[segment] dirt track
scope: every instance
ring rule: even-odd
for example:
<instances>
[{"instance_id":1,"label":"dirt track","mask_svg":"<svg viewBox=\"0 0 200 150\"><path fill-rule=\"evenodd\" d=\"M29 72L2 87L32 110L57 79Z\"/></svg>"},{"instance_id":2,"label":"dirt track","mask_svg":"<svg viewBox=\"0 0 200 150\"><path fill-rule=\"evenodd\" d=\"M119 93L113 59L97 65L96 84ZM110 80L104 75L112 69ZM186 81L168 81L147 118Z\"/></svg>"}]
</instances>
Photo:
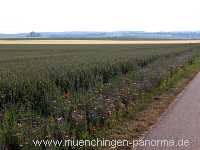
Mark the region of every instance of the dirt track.
<instances>
[{"instance_id":1,"label":"dirt track","mask_svg":"<svg viewBox=\"0 0 200 150\"><path fill-rule=\"evenodd\" d=\"M174 103L170 105L169 109L163 114L158 122L147 135L143 140L170 140L175 141L175 146L171 145L165 146L161 146L161 144L157 144L160 146L151 146L141 147L136 150L144 150L200 150L200 72L194 79L176 99ZM187 143L186 145L188 146L181 146L181 140L185 142L189 140L189 147Z\"/></svg>"},{"instance_id":2,"label":"dirt track","mask_svg":"<svg viewBox=\"0 0 200 150\"><path fill-rule=\"evenodd\" d=\"M200 40L0 40L0 44L185 44L196 43L200 43Z\"/></svg>"}]
</instances>

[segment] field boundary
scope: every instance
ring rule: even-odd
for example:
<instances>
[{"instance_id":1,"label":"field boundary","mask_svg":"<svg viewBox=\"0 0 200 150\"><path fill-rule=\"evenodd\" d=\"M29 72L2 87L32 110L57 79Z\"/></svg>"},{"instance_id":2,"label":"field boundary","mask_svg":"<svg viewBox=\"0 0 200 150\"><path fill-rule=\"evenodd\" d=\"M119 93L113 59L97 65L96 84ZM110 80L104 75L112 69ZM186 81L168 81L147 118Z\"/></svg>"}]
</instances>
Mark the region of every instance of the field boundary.
<instances>
[{"instance_id":1,"label":"field boundary","mask_svg":"<svg viewBox=\"0 0 200 150\"><path fill-rule=\"evenodd\" d=\"M108 133L107 136L112 139L127 139L131 141L131 140L140 139L144 139L149 132L157 123L163 115L170 107L172 105L176 102L175 100L177 96L181 93L194 78L199 72L200 68L200 56L193 61L195 62L191 65L186 65L183 70L178 70L177 73L172 76L173 77L168 80L171 84L163 89L157 92L160 94L153 93L149 93L150 96L152 100L150 101L149 102L143 110L135 112L135 117L131 119L126 118L115 127L112 129L108 129ZM118 134L119 132L117 131L121 131L123 134ZM131 147L128 148L126 147L123 149L131 149Z\"/></svg>"}]
</instances>

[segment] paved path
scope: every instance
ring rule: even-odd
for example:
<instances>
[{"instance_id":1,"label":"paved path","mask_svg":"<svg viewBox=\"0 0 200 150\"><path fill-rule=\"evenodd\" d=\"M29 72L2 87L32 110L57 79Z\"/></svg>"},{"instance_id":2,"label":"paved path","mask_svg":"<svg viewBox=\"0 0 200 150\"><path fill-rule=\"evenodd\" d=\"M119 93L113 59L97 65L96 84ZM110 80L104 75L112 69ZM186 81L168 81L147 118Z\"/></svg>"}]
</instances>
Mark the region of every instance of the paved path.
<instances>
[{"instance_id":1,"label":"paved path","mask_svg":"<svg viewBox=\"0 0 200 150\"><path fill-rule=\"evenodd\" d=\"M179 94L174 103L170 105L169 109L162 115L160 119L157 123L147 135L143 140L152 140L151 143L152 141L153 146L149 147L149 146L137 148L140 150L200 150L200 72L189 84L181 94ZM168 141L166 142L162 142L165 144L161 144L161 141L157 141L159 146L154 147L155 145L155 140L154 141L152 139L161 140L162 139L168 139ZM178 144L179 146L172 146L174 141L176 145ZM184 141L186 146L182 146ZM168 143L168 146L160 146L163 145L167 145ZM144 141L147 143L150 141ZM189 147L188 144L188 140L189 142Z\"/></svg>"}]
</instances>

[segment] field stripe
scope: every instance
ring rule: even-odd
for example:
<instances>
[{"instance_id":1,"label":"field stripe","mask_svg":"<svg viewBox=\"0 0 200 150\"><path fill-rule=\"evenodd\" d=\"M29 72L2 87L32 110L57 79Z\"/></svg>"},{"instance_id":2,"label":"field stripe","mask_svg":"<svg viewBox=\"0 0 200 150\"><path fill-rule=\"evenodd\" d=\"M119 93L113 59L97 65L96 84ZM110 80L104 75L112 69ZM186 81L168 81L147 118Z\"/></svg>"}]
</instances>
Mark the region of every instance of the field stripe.
<instances>
[{"instance_id":1,"label":"field stripe","mask_svg":"<svg viewBox=\"0 0 200 150\"><path fill-rule=\"evenodd\" d=\"M189 44L200 43L200 40L0 40L0 43L1 45L6 44Z\"/></svg>"}]
</instances>

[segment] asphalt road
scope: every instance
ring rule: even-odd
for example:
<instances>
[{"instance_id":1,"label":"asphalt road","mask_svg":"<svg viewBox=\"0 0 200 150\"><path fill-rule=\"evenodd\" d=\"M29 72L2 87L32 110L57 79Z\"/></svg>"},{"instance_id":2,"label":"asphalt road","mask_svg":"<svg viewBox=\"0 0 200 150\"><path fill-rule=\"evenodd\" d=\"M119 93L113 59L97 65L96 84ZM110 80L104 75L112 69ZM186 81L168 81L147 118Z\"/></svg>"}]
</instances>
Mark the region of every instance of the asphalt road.
<instances>
[{"instance_id":1,"label":"asphalt road","mask_svg":"<svg viewBox=\"0 0 200 150\"><path fill-rule=\"evenodd\" d=\"M182 93L179 94L176 99L174 103L170 105L169 109L163 114L159 120L150 131L139 143L140 147L137 148L137 150L200 150L200 72L189 84Z\"/></svg>"}]
</instances>

